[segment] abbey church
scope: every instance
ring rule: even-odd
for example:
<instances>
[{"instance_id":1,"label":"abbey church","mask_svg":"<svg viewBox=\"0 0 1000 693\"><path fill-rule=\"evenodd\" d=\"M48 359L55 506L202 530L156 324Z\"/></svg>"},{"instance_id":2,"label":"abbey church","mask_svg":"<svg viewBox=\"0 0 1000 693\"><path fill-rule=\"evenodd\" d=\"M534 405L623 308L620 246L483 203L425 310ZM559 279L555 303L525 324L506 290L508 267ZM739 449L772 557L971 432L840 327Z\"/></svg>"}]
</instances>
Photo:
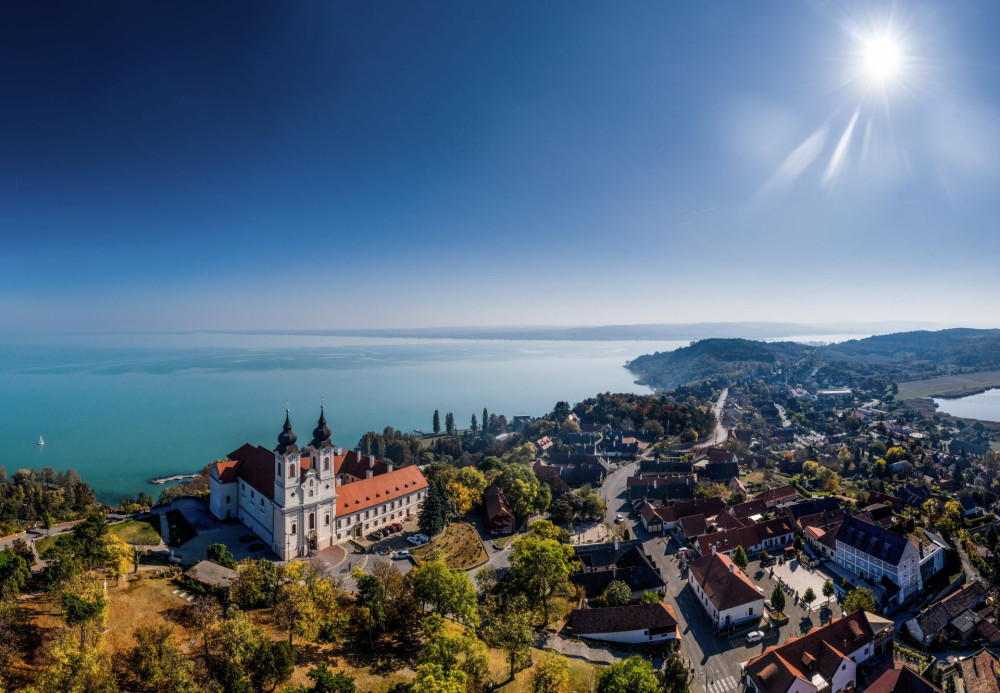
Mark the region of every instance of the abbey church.
<instances>
[{"instance_id":1,"label":"abbey church","mask_svg":"<svg viewBox=\"0 0 1000 693\"><path fill-rule=\"evenodd\" d=\"M210 470L210 512L220 520L237 519L247 526L283 560L306 555L309 551L322 549L354 537L361 537L378 528L416 516L427 493L428 483L416 465L398 469L371 456L335 448L330 439L331 434L322 409L310 443L300 449L288 415L274 451L247 443L230 453L224 461L213 464Z\"/></svg>"}]
</instances>

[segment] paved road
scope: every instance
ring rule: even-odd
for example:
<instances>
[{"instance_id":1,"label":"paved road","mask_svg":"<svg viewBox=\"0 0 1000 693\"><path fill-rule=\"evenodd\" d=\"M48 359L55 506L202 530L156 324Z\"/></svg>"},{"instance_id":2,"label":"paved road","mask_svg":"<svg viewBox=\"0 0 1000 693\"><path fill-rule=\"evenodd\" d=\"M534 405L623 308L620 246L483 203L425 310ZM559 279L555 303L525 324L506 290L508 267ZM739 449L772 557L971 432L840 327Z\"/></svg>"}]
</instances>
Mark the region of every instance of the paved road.
<instances>
[{"instance_id":1,"label":"paved road","mask_svg":"<svg viewBox=\"0 0 1000 693\"><path fill-rule=\"evenodd\" d=\"M712 438L702 444L707 446L716 445L721 445L728 437L728 430L722 424L722 413L728 394L728 388L725 388L721 393L719 398L713 406L713 411L717 420L717 424Z\"/></svg>"}]
</instances>

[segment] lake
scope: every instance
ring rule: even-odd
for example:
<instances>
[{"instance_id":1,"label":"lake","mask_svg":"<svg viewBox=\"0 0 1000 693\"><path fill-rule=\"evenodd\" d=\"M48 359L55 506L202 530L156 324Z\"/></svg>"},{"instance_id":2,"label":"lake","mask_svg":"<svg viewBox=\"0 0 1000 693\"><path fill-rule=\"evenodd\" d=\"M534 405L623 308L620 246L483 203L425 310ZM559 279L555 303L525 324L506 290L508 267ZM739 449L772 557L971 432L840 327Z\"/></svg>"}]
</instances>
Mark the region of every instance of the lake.
<instances>
[{"instance_id":1,"label":"lake","mask_svg":"<svg viewBox=\"0 0 1000 693\"><path fill-rule=\"evenodd\" d=\"M352 449L366 431L430 429L434 410L454 413L459 428L467 427L473 412L480 418L483 408L505 416L546 414L560 399L573 403L603 391L649 393L623 365L643 353L674 350L688 341L593 341L469 340L193 333L187 334L71 335L0 335L0 463L9 469L47 466L76 469L107 504L143 490L157 495L162 487L149 484L148 479L192 472L248 442L273 447L284 419L285 401L289 402L292 423L300 441L309 441L322 397L335 444ZM859 335L811 336L809 341L837 341ZM41 434L45 447L35 444Z\"/></svg>"},{"instance_id":2,"label":"lake","mask_svg":"<svg viewBox=\"0 0 1000 693\"><path fill-rule=\"evenodd\" d=\"M939 411L958 417L970 418L996 422L1000 422L1000 389L995 388L984 392L955 399L933 398L933 400L938 406Z\"/></svg>"}]
</instances>

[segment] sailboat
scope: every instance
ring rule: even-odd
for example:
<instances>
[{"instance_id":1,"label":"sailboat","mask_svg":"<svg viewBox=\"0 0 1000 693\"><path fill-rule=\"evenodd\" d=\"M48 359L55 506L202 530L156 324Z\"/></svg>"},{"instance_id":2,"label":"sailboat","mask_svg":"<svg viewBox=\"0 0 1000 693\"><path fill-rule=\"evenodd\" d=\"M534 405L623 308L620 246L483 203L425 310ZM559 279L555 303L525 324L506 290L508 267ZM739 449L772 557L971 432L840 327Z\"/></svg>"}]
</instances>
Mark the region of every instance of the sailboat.
<instances>
[{"instance_id":1,"label":"sailboat","mask_svg":"<svg viewBox=\"0 0 1000 693\"><path fill-rule=\"evenodd\" d=\"M45 444L43 437L40 434L39 439L37 445L40 446L44 446Z\"/></svg>"}]
</instances>

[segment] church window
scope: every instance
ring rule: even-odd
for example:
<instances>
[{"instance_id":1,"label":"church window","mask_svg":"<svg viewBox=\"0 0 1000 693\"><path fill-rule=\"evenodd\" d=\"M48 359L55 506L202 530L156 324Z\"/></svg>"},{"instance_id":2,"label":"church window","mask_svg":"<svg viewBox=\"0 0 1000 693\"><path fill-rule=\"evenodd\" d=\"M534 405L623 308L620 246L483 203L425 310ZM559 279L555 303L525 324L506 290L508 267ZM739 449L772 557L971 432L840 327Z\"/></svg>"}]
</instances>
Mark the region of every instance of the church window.
<instances>
[{"instance_id":1,"label":"church window","mask_svg":"<svg viewBox=\"0 0 1000 693\"><path fill-rule=\"evenodd\" d=\"M230 497L228 494L226 497L226 502L227 504L230 503Z\"/></svg>"},{"instance_id":2,"label":"church window","mask_svg":"<svg viewBox=\"0 0 1000 693\"><path fill-rule=\"evenodd\" d=\"M293 477L295 472L295 468L294 464L290 464L289 467L288 477Z\"/></svg>"},{"instance_id":3,"label":"church window","mask_svg":"<svg viewBox=\"0 0 1000 693\"><path fill-rule=\"evenodd\" d=\"M325 514L325 521L324 525L327 526L329 526L330 522L330 517L328 513L326 516Z\"/></svg>"},{"instance_id":4,"label":"church window","mask_svg":"<svg viewBox=\"0 0 1000 693\"><path fill-rule=\"evenodd\" d=\"M329 471L329 459L328 457L324 457L323 466L324 471Z\"/></svg>"},{"instance_id":5,"label":"church window","mask_svg":"<svg viewBox=\"0 0 1000 693\"><path fill-rule=\"evenodd\" d=\"M309 492L309 497L313 497L314 494L313 490L310 489Z\"/></svg>"},{"instance_id":6,"label":"church window","mask_svg":"<svg viewBox=\"0 0 1000 693\"><path fill-rule=\"evenodd\" d=\"M297 534L297 526L294 522L291 526L291 532L292 536Z\"/></svg>"},{"instance_id":7,"label":"church window","mask_svg":"<svg viewBox=\"0 0 1000 693\"><path fill-rule=\"evenodd\" d=\"M313 513L309 513L309 529L314 531L315 527L315 517Z\"/></svg>"}]
</instances>

